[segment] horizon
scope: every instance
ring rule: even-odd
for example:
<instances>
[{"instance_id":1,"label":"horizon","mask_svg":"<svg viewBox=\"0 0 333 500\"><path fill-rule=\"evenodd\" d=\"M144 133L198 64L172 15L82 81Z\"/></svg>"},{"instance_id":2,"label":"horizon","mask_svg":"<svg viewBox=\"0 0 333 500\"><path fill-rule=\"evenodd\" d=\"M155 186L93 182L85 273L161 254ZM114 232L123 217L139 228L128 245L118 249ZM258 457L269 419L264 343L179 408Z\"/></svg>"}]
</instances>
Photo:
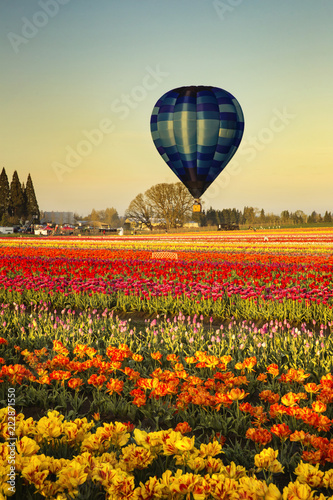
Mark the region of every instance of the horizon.
<instances>
[{"instance_id":1,"label":"horizon","mask_svg":"<svg viewBox=\"0 0 333 500\"><path fill-rule=\"evenodd\" d=\"M204 213L211 209L218 211L227 210L236 210L244 213L244 208L253 208L256 210L260 211L264 210L265 215L270 215L281 216L281 212L286 211L293 213L298 211L302 211L301 209L291 210L289 208L285 208L279 213L268 211L264 207L252 206L248 206L244 205L243 208L235 207L224 207L220 209L216 208L211 205L210 208L203 206L203 213ZM117 207L113 206L107 206L97 209L93 206L87 214L79 213L72 210L62 210L58 208L50 210L39 207L40 212L47 213L71 213L79 217L86 218L90 215L93 210L95 210L98 212L106 210L108 208L112 208L116 209L119 217L125 217L125 211L123 214L118 211ZM323 213L318 211L315 208L303 213L307 216L311 216L314 211L318 215L322 216L326 214L324 212L333 213L333 211L329 210L325 210ZM8 175L8 173L4 167L6 172L10 186L12 177L15 171L14 171L12 175ZM16 171L21 184L22 185L25 181L21 182L19 172ZM30 174L33 184L34 180L29 172L27 178ZM38 197L35 191L37 199L38 203Z\"/></svg>"}]
</instances>

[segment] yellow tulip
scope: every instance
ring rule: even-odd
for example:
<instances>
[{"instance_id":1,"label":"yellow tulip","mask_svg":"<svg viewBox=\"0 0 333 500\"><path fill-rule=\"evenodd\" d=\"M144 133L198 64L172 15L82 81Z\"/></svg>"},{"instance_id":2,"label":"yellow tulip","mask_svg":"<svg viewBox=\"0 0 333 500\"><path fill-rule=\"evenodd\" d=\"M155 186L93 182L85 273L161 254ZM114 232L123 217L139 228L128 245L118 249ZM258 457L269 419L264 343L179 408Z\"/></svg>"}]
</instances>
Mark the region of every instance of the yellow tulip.
<instances>
[{"instance_id":1,"label":"yellow tulip","mask_svg":"<svg viewBox=\"0 0 333 500\"><path fill-rule=\"evenodd\" d=\"M324 472L319 470L319 463L315 466L308 463L303 463L302 460L295 470L295 473L297 476L298 481L302 484L307 484L313 488L316 488L321 486L323 475L324 477Z\"/></svg>"},{"instance_id":2,"label":"yellow tulip","mask_svg":"<svg viewBox=\"0 0 333 500\"><path fill-rule=\"evenodd\" d=\"M24 436L21 440L17 441L16 444L17 452L22 455L27 456L31 456L36 454L40 448L40 447L36 442L36 441L26 436Z\"/></svg>"},{"instance_id":3,"label":"yellow tulip","mask_svg":"<svg viewBox=\"0 0 333 500\"><path fill-rule=\"evenodd\" d=\"M268 487L268 490L265 495L264 500L279 500L282 498L282 494L281 493L275 484L271 483L270 483Z\"/></svg>"},{"instance_id":4,"label":"yellow tulip","mask_svg":"<svg viewBox=\"0 0 333 500\"><path fill-rule=\"evenodd\" d=\"M76 491L79 485L83 484L86 481L88 474L82 467L82 465L74 460L73 459L70 463L59 472L59 483L64 487L70 491Z\"/></svg>"},{"instance_id":5,"label":"yellow tulip","mask_svg":"<svg viewBox=\"0 0 333 500\"><path fill-rule=\"evenodd\" d=\"M193 449L195 441L195 437L193 436L192 438L186 437L184 436L182 439L178 440L175 442L175 446L178 450L183 452L185 451L189 451Z\"/></svg>"},{"instance_id":6,"label":"yellow tulip","mask_svg":"<svg viewBox=\"0 0 333 500\"><path fill-rule=\"evenodd\" d=\"M287 487L284 488L283 493L283 500L309 500L313 499L314 493L309 486L305 484L302 484L298 481L293 482L295 483L290 482Z\"/></svg>"},{"instance_id":7,"label":"yellow tulip","mask_svg":"<svg viewBox=\"0 0 333 500\"><path fill-rule=\"evenodd\" d=\"M329 469L329 470L325 472L322 482L323 486L326 488L328 488L333 489L333 469Z\"/></svg>"},{"instance_id":8,"label":"yellow tulip","mask_svg":"<svg viewBox=\"0 0 333 500\"><path fill-rule=\"evenodd\" d=\"M200 455L204 457L208 457L209 456L213 457L221 453L225 453L222 450L222 445L216 440L211 443L206 444L202 443L200 446Z\"/></svg>"},{"instance_id":9,"label":"yellow tulip","mask_svg":"<svg viewBox=\"0 0 333 500\"><path fill-rule=\"evenodd\" d=\"M273 473L278 473L283 472L284 469L278 460L276 460L278 454L278 450L275 451L271 448L267 448L262 450L259 454L255 455L254 460L255 464L259 471L261 470L265 470L269 471Z\"/></svg>"}]
</instances>

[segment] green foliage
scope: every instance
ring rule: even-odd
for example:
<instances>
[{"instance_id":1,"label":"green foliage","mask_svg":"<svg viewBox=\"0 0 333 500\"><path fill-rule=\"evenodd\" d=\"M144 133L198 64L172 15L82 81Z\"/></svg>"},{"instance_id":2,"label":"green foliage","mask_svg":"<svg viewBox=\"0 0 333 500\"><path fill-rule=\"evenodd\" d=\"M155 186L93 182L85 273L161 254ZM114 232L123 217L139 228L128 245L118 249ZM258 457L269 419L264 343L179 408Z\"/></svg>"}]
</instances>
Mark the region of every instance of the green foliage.
<instances>
[{"instance_id":1,"label":"green foliage","mask_svg":"<svg viewBox=\"0 0 333 500\"><path fill-rule=\"evenodd\" d=\"M33 216L34 216L38 217L34 220L34 222L38 222L40 218L40 213L38 204L35 193L33 184L30 173L29 174L27 180L25 191L25 195L26 203L25 212L28 219L29 220L31 220Z\"/></svg>"},{"instance_id":2,"label":"green foliage","mask_svg":"<svg viewBox=\"0 0 333 500\"><path fill-rule=\"evenodd\" d=\"M11 216L15 221L16 223L24 216L25 212L24 201L24 197L22 187L16 170L14 172L12 180L10 187L10 192L9 211Z\"/></svg>"},{"instance_id":3,"label":"green foliage","mask_svg":"<svg viewBox=\"0 0 333 500\"><path fill-rule=\"evenodd\" d=\"M9 192L10 194L8 178L5 169L3 168L1 173L0 176L0 221L1 219L0 225L2 226L6 226L7 224L7 220L9 204Z\"/></svg>"},{"instance_id":4,"label":"green foliage","mask_svg":"<svg viewBox=\"0 0 333 500\"><path fill-rule=\"evenodd\" d=\"M13 224L17 224L21 221L24 222L26 218L35 222L39 222L40 214L38 204L35 193L32 180L29 173L25 188L23 183L21 186L17 171L14 171L10 187L9 185L8 178L4 167L0 175L0 226L6 226L10 223Z\"/></svg>"}]
</instances>

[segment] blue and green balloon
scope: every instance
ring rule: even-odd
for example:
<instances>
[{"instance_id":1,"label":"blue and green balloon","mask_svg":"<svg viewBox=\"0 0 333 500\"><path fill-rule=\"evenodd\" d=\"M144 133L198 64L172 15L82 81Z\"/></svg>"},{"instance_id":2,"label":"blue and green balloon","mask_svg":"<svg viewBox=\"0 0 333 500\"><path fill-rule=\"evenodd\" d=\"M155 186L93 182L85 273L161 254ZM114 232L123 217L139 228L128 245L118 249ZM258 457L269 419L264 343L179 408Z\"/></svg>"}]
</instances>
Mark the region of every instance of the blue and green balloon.
<instances>
[{"instance_id":1,"label":"blue and green balloon","mask_svg":"<svg viewBox=\"0 0 333 500\"><path fill-rule=\"evenodd\" d=\"M244 129L244 119L242 110L236 98L228 92L218 87L206 86L188 86L174 89L164 94L157 102L153 110L151 118L151 131L153 140L158 152L195 199L199 199L211 184L227 165L235 153L241 141Z\"/></svg>"}]
</instances>

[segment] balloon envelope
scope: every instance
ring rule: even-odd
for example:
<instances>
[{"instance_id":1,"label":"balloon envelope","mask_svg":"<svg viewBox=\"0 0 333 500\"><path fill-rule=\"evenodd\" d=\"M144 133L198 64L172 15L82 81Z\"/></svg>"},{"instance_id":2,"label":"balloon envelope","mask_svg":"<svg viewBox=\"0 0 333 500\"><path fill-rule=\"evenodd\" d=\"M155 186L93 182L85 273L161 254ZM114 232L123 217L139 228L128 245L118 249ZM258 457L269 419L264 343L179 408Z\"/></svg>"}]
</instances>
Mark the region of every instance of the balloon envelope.
<instances>
[{"instance_id":1,"label":"balloon envelope","mask_svg":"<svg viewBox=\"0 0 333 500\"><path fill-rule=\"evenodd\" d=\"M194 198L199 198L226 166L235 153L240 143L244 129L244 117L238 101L228 92L218 87L204 86L188 86L174 89L163 95L156 103L151 116L151 132L154 143L158 151L167 164L188 189Z\"/></svg>"}]
</instances>

